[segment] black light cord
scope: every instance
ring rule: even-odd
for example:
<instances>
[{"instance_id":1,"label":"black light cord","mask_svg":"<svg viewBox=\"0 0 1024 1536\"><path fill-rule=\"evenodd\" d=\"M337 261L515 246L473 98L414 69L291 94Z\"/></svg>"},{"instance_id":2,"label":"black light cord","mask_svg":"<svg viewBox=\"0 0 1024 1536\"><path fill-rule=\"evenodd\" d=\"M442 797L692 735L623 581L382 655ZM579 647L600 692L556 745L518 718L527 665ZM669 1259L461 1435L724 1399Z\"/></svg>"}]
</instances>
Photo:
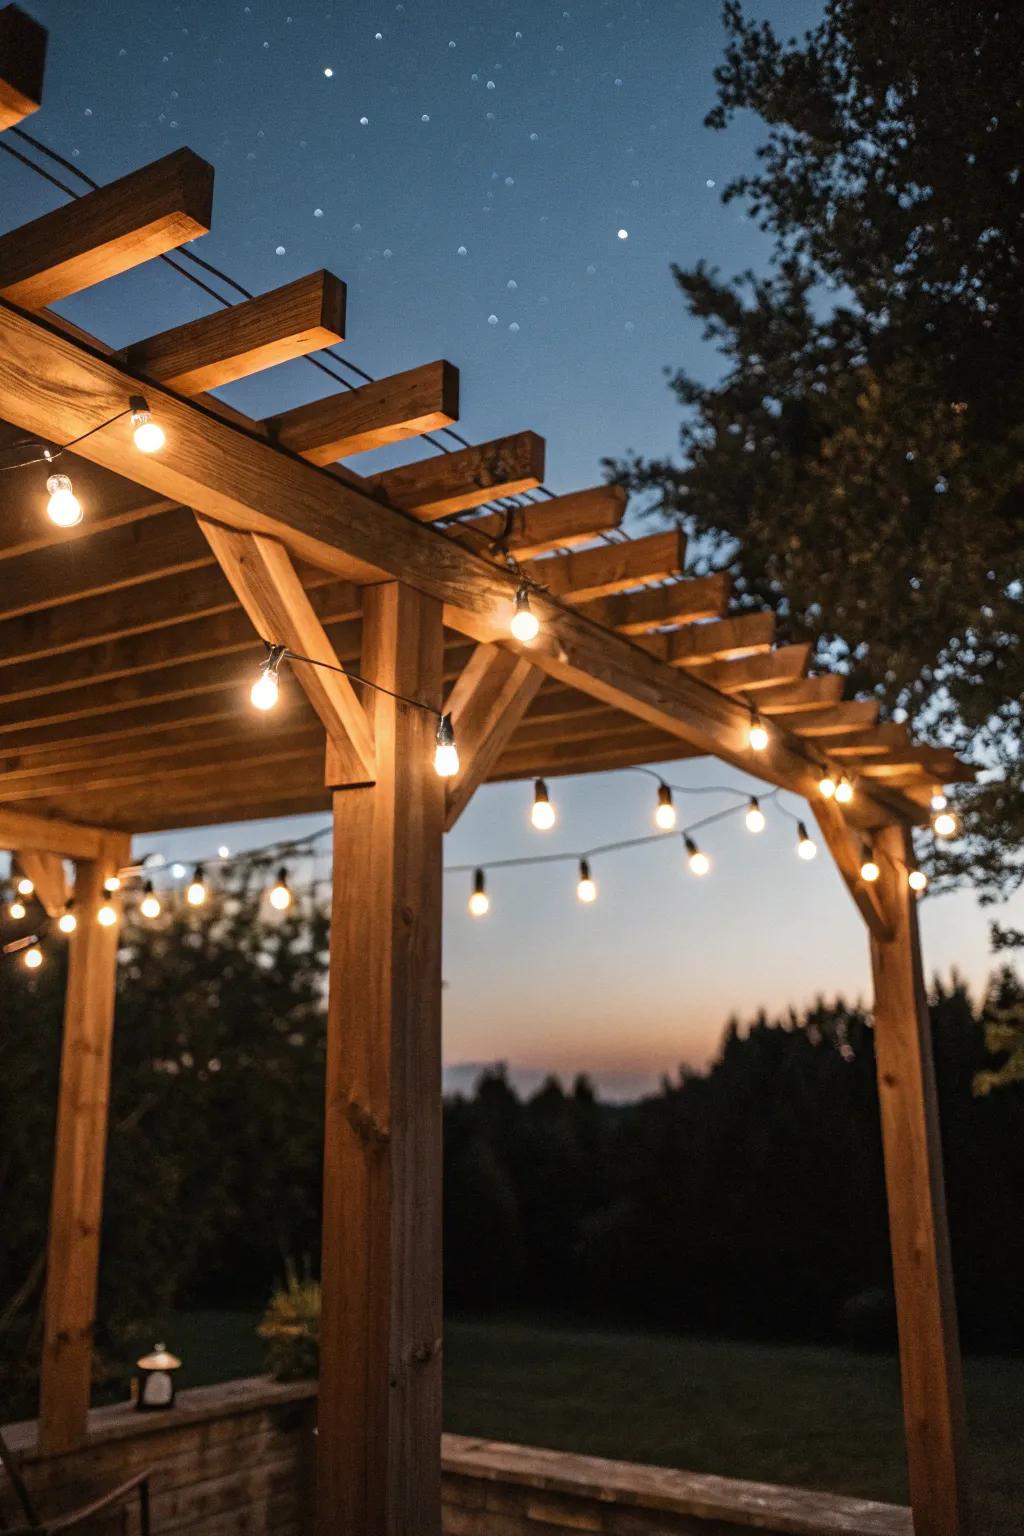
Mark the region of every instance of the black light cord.
<instances>
[{"instance_id":1,"label":"black light cord","mask_svg":"<svg viewBox=\"0 0 1024 1536\"><path fill-rule=\"evenodd\" d=\"M395 700L424 711L440 721L445 718L445 712L420 700L392 690L340 665L310 658L294 652L286 647L282 648L273 646L266 642L268 652L278 651L281 658L326 670L345 676L351 682L371 689Z\"/></svg>"},{"instance_id":2,"label":"black light cord","mask_svg":"<svg viewBox=\"0 0 1024 1536\"><path fill-rule=\"evenodd\" d=\"M51 447L40 440L29 439L0 448L0 453L11 451L20 448L37 448L41 450L38 456L12 464L0 465L0 473L24 468L39 463L52 463L57 461L62 455L93 435L133 412L133 407L129 406L65 443Z\"/></svg>"}]
</instances>

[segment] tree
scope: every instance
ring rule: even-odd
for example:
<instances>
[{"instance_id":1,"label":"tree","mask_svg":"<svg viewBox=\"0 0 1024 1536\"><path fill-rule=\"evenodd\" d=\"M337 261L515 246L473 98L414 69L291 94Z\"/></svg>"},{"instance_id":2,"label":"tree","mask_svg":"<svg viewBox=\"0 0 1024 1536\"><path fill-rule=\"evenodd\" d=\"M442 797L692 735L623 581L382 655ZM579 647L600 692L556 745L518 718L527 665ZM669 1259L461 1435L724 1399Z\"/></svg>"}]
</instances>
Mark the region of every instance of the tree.
<instances>
[{"instance_id":1,"label":"tree","mask_svg":"<svg viewBox=\"0 0 1024 1536\"><path fill-rule=\"evenodd\" d=\"M773 605L785 635L814 640L819 659L848 672L854 690L875 695L892 718L906 718L920 739L950 745L986 771L986 781L960 792L968 835L935 866L950 879L968 873L987 900L1007 894L1024 881L1024 756L1021 751L1024 451L1024 130L1017 62L1024 50L1024 9L1018 6L830 0L816 29L786 44L731 0L723 10L728 41L708 126L724 130L740 110L757 113L768 127L756 172L731 182L724 200L743 200L773 242L769 273L724 280L703 264L673 273L688 309L723 356L722 377L708 386L681 369L671 381L684 413L678 459L627 460L613 467L617 476L688 527L706 565L733 571L739 607Z\"/></svg>"}]
</instances>

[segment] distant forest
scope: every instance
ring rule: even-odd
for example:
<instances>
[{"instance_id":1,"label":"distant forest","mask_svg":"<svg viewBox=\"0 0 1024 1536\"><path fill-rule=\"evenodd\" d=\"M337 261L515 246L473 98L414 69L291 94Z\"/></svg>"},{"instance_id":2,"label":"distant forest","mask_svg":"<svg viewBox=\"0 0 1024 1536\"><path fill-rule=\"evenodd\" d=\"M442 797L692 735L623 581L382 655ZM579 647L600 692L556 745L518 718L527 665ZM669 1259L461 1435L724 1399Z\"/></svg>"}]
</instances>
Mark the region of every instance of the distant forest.
<instances>
[{"instance_id":1,"label":"distant forest","mask_svg":"<svg viewBox=\"0 0 1024 1536\"><path fill-rule=\"evenodd\" d=\"M603 1105L583 1077L566 1091L555 1080L522 1098L500 1068L483 1075L471 1097L452 1097L445 1107L445 1253L447 1305L465 1313L511 1312L686 1331L887 1346L894 1334L871 1022L864 1012L836 1000L798 1015L729 1024L717 1063L704 1075L679 1074L657 1093L629 1105ZM178 912L144 933L127 929L120 972L101 1274L101 1344L112 1356L138 1326L158 1327L172 1307L262 1307L288 1261L318 1272L324 1034L322 913L294 913L272 926L260 920L256 884L251 890L216 899L203 916ZM931 1003L960 1308L967 1346L1019 1348L1024 1341L1024 1083L977 1095L976 1075L993 1064L985 1043L986 1016L1021 998L1016 981L1004 971L981 1006L957 983L934 987ZM4 1230L0 1254L0 1359L8 1385L29 1383L38 1346L63 982L61 952L51 944L46 967L35 973L7 965L0 1008L0 1185Z\"/></svg>"}]
</instances>

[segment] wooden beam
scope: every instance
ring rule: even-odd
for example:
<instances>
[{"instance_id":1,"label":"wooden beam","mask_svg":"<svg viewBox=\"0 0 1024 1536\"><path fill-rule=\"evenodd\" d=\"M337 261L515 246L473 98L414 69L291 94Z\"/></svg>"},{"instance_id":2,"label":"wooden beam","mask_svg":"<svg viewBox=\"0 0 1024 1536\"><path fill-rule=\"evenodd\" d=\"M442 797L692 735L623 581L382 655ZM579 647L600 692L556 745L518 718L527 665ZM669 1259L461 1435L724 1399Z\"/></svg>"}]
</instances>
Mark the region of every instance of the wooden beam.
<instances>
[{"instance_id":1,"label":"wooden beam","mask_svg":"<svg viewBox=\"0 0 1024 1536\"><path fill-rule=\"evenodd\" d=\"M766 611L702 623L691 623L674 632L638 637L637 642L652 654L674 666L697 667L712 661L731 661L770 651L774 642L775 614Z\"/></svg>"},{"instance_id":2,"label":"wooden beam","mask_svg":"<svg viewBox=\"0 0 1024 1536\"><path fill-rule=\"evenodd\" d=\"M915 1536L958 1536L967 1530L968 1481L964 1399L942 1164L937 1095L915 899L907 885L905 871L914 859L907 832L891 826L879 832L873 846L882 871L879 884L891 931L886 939L872 933L870 943L875 995L874 1042L884 1151L893 1272L899 1329L901 1370L908 1467Z\"/></svg>"},{"instance_id":3,"label":"wooden beam","mask_svg":"<svg viewBox=\"0 0 1024 1536\"><path fill-rule=\"evenodd\" d=\"M450 362L440 360L302 405L268 419L264 424L271 436L283 446L320 465L442 428L459 419L459 372Z\"/></svg>"},{"instance_id":4,"label":"wooden beam","mask_svg":"<svg viewBox=\"0 0 1024 1536\"><path fill-rule=\"evenodd\" d=\"M890 933L889 921L883 909L875 886L863 880L860 874L863 833L853 834L842 809L832 800L826 800L815 790L809 798L809 803L825 842L850 895L868 927L869 931L881 938L887 938Z\"/></svg>"},{"instance_id":5,"label":"wooden beam","mask_svg":"<svg viewBox=\"0 0 1024 1536\"><path fill-rule=\"evenodd\" d=\"M635 727L623 730L614 740L604 743L569 741L519 747L513 742L510 748L499 760L490 776L492 780L545 777L612 771L637 764L687 759L701 755L697 750L676 738L639 723Z\"/></svg>"},{"instance_id":6,"label":"wooden beam","mask_svg":"<svg viewBox=\"0 0 1024 1536\"><path fill-rule=\"evenodd\" d=\"M754 656L743 660L712 663L701 667L700 679L725 692L747 692L768 689L779 683L789 683L803 677L810 662L811 644L797 644L782 647L765 655Z\"/></svg>"},{"instance_id":7,"label":"wooden beam","mask_svg":"<svg viewBox=\"0 0 1024 1536\"><path fill-rule=\"evenodd\" d=\"M22 848L30 848L38 852L57 854L64 857L87 860L97 858L109 842L109 835L102 827L79 824L58 818L21 811L0 804L0 847L15 851Z\"/></svg>"},{"instance_id":8,"label":"wooden beam","mask_svg":"<svg viewBox=\"0 0 1024 1536\"><path fill-rule=\"evenodd\" d=\"M0 132L13 127L37 110L41 103L47 40L47 30L13 3L0 10Z\"/></svg>"},{"instance_id":9,"label":"wooden beam","mask_svg":"<svg viewBox=\"0 0 1024 1536\"><path fill-rule=\"evenodd\" d=\"M320 1533L363 1532L379 1536L440 1536L441 1342L441 945L443 784L432 767L434 720L376 692L372 696L378 755L377 785L347 790L334 795L334 870L328 1010L318 1463L317 1529ZM442 628L440 605L397 583L366 592L363 674L395 692L440 705Z\"/></svg>"},{"instance_id":10,"label":"wooden beam","mask_svg":"<svg viewBox=\"0 0 1024 1536\"><path fill-rule=\"evenodd\" d=\"M792 722L793 731L803 719L820 713L821 707L837 705L842 699L844 680L838 673L803 678L797 681L768 686L760 691L757 702L760 711L763 715L800 717Z\"/></svg>"},{"instance_id":11,"label":"wooden beam","mask_svg":"<svg viewBox=\"0 0 1024 1536\"><path fill-rule=\"evenodd\" d=\"M446 783L445 832L451 829L519 726L544 680L544 675L524 657L497 646L482 644L477 647L446 701L445 709L452 714L460 755L460 772Z\"/></svg>"},{"instance_id":12,"label":"wooden beam","mask_svg":"<svg viewBox=\"0 0 1024 1536\"><path fill-rule=\"evenodd\" d=\"M886 722L868 729L849 732L830 742L828 749L830 757L841 759L857 760L862 758L889 757L900 748L910 746L906 724Z\"/></svg>"},{"instance_id":13,"label":"wooden beam","mask_svg":"<svg viewBox=\"0 0 1024 1536\"><path fill-rule=\"evenodd\" d=\"M791 721L790 728L801 736L815 738L840 737L866 729L876 724L879 712L878 702L871 700L851 700L819 708L811 707L801 712Z\"/></svg>"},{"instance_id":14,"label":"wooden beam","mask_svg":"<svg viewBox=\"0 0 1024 1536\"><path fill-rule=\"evenodd\" d=\"M416 462L369 477L365 483L369 490L391 505L410 512L423 521L433 521L493 500L536 488L544 478L545 440L528 431L486 443Z\"/></svg>"},{"instance_id":15,"label":"wooden beam","mask_svg":"<svg viewBox=\"0 0 1024 1536\"><path fill-rule=\"evenodd\" d=\"M58 854L26 848L17 850L15 860L22 873L32 881L37 898L49 917L57 917L64 909L68 894L68 890L63 858Z\"/></svg>"},{"instance_id":16,"label":"wooden beam","mask_svg":"<svg viewBox=\"0 0 1024 1536\"><path fill-rule=\"evenodd\" d=\"M588 602L647 582L661 580L680 573L685 560L686 536L678 529L636 539L604 544L579 551L529 562L524 568L528 577L542 586L551 594L574 604Z\"/></svg>"},{"instance_id":17,"label":"wooden beam","mask_svg":"<svg viewBox=\"0 0 1024 1536\"><path fill-rule=\"evenodd\" d=\"M284 286L132 344L122 354L128 368L189 396L211 390L288 360L306 355L345 339L346 285L327 270L319 270Z\"/></svg>"},{"instance_id":18,"label":"wooden beam","mask_svg":"<svg viewBox=\"0 0 1024 1536\"><path fill-rule=\"evenodd\" d=\"M106 839L99 857L78 865L75 892L78 926L70 937L47 1260L43 1344L40 1365L39 1451L44 1455L60 1455L86 1440L91 1377L119 928L117 924L106 927L97 922L97 911L105 898L104 881L129 859L129 842L124 836Z\"/></svg>"},{"instance_id":19,"label":"wooden beam","mask_svg":"<svg viewBox=\"0 0 1024 1536\"><path fill-rule=\"evenodd\" d=\"M676 624L682 624L719 617L727 610L731 589L731 578L723 572L704 577L688 578L664 587L641 592L621 594L586 605L585 612L598 623L627 635L638 634Z\"/></svg>"},{"instance_id":20,"label":"wooden beam","mask_svg":"<svg viewBox=\"0 0 1024 1536\"><path fill-rule=\"evenodd\" d=\"M619 528L626 509L627 497L623 486L603 485L508 509L508 513L488 513L450 530L452 535L466 538L472 548L488 547L496 541L521 561L588 543L605 533Z\"/></svg>"},{"instance_id":21,"label":"wooden beam","mask_svg":"<svg viewBox=\"0 0 1024 1536\"><path fill-rule=\"evenodd\" d=\"M27 309L39 309L138 265L207 233L210 226L214 169L189 150L183 148L100 189L87 194L0 237L0 296Z\"/></svg>"},{"instance_id":22,"label":"wooden beam","mask_svg":"<svg viewBox=\"0 0 1024 1536\"><path fill-rule=\"evenodd\" d=\"M372 728L364 705L344 671L300 581L288 553L280 543L261 535L241 533L198 515L198 523L260 638L272 645L284 645L299 656L325 664L317 667L300 661L292 664L296 677L319 716L337 752L349 760L354 782L371 782L375 775L375 751Z\"/></svg>"}]
</instances>

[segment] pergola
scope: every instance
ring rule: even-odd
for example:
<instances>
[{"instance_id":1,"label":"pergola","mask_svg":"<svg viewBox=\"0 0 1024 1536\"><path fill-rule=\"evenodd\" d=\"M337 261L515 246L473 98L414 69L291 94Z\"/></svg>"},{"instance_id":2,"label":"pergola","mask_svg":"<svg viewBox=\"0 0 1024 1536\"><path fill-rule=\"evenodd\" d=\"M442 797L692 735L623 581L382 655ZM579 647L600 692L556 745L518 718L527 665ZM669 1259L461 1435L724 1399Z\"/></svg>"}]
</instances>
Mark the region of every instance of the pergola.
<instances>
[{"instance_id":1,"label":"pergola","mask_svg":"<svg viewBox=\"0 0 1024 1536\"><path fill-rule=\"evenodd\" d=\"M968 776L950 753L910 743L904 726L878 722L875 702L843 699L839 676L808 675L809 646L774 646L771 614L731 615L724 577L685 578L683 540L675 531L623 538L624 493L612 486L484 511L541 483L545 445L529 431L365 477L337 461L445 426L458 417L458 371L442 360L256 422L208 391L343 339L346 287L324 270L116 352L54 313L50 305L195 239L210 227L213 168L183 149L0 237L0 414L8 447L26 436L76 448L60 459L87 511L79 527L56 530L44 517L44 468L0 476L0 840L54 914L66 901L64 860L74 861L77 930L71 935L49 1244L39 1432L42 1449L58 1454L82 1440L89 1400L118 932L95 921L107 877L129 862L135 832L330 809L334 824L324 1194L317 1521L322 1532L437 1533L440 1529L441 1339L441 891L443 838L482 782L611 768L709 754L806 798L868 933L875 992L875 1032L914 1525L920 1536L954 1536L965 1529L962 1395L932 1061L914 895L907 883L910 827L927 822L932 785ZM39 103L45 34L13 6L0 13L0 130L14 126ZM264 641L339 669L297 665L282 708L258 717L246 702ZM434 712L451 713L461 762L446 781L433 771ZM126 412L140 393L167 435L161 452L139 453ZM531 646L509 635L513 599L525 579L542 632ZM842 807L818 790L824 764L855 778L856 795ZM754 752L748 734L756 715L770 726L768 748ZM865 841L881 869L875 883L860 876ZM353 669L384 692L352 686Z\"/></svg>"}]
</instances>

